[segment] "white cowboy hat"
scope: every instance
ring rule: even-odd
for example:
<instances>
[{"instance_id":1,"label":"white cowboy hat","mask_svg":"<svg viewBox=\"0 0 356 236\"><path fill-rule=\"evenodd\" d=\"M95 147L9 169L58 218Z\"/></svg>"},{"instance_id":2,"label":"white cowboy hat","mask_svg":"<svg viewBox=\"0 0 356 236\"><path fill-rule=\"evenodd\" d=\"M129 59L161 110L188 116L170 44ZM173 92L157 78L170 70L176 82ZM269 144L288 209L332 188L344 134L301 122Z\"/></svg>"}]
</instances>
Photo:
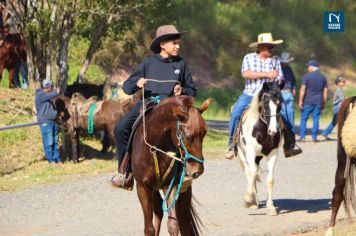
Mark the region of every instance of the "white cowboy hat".
<instances>
[{"instance_id":1,"label":"white cowboy hat","mask_svg":"<svg viewBox=\"0 0 356 236\"><path fill-rule=\"evenodd\" d=\"M259 45L260 44L272 44L274 45L283 43L283 40L279 39L280 40L273 40L272 34L270 33L262 33L258 35L258 41L250 44L249 47L255 47Z\"/></svg>"},{"instance_id":2,"label":"white cowboy hat","mask_svg":"<svg viewBox=\"0 0 356 236\"><path fill-rule=\"evenodd\" d=\"M288 63L294 60L294 57L290 57L290 53L286 52L282 52L280 57L279 59L281 63Z\"/></svg>"}]
</instances>

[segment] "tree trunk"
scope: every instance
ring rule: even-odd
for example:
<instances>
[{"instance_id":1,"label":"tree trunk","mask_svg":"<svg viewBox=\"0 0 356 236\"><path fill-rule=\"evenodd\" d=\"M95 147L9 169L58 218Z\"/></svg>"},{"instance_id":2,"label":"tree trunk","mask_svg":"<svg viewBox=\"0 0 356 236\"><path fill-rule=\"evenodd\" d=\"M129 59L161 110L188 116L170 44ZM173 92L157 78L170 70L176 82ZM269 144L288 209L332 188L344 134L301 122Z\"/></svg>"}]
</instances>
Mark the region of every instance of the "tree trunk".
<instances>
[{"instance_id":1,"label":"tree trunk","mask_svg":"<svg viewBox=\"0 0 356 236\"><path fill-rule=\"evenodd\" d=\"M88 50L85 58L83 62L81 67L80 72L76 79L76 83L82 83L84 78L84 75L92 59L94 54L99 47L100 47L101 41L101 40L105 35L113 19L113 15L108 15L110 16L102 20L102 22L97 24L94 35L92 39Z\"/></svg>"},{"instance_id":2,"label":"tree trunk","mask_svg":"<svg viewBox=\"0 0 356 236\"><path fill-rule=\"evenodd\" d=\"M71 34L71 30L73 25L72 13L70 9L64 13L64 14L62 26L62 32L61 36L59 53L57 63L59 70L58 72L59 76L58 81L58 85L60 89L60 94L64 94L65 91L67 87L68 73L68 52L69 42Z\"/></svg>"},{"instance_id":3,"label":"tree trunk","mask_svg":"<svg viewBox=\"0 0 356 236\"><path fill-rule=\"evenodd\" d=\"M47 44L46 57L46 79L51 79L52 66L52 62L54 47L54 42L53 35L57 9L57 5L54 5L52 9L52 11L50 19L50 28L48 36Z\"/></svg>"}]
</instances>

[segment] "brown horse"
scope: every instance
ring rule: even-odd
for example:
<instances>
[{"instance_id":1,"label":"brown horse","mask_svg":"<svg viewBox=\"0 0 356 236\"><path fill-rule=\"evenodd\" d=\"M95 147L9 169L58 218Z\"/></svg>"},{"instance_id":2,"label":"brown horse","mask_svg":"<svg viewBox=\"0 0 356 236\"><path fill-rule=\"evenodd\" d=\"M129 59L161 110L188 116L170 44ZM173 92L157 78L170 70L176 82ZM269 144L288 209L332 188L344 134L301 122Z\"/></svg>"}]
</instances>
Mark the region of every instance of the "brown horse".
<instances>
[{"instance_id":1,"label":"brown horse","mask_svg":"<svg viewBox=\"0 0 356 236\"><path fill-rule=\"evenodd\" d=\"M25 43L21 34L7 34L3 42L0 46L0 80L1 82L3 70L6 69L9 71L9 87L12 88L16 87L15 83L14 82L14 77L16 69L16 66L22 61L26 61L26 56L27 58Z\"/></svg>"},{"instance_id":2,"label":"brown horse","mask_svg":"<svg viewBox=\"0 0 356 236\"><path fill-rule=\"evenodd\" d=\"M337 153L338 163L336 172L335 177L335 186L333 191L332 206L332 212L328 230L326 235L330 236L334 234L333 233L336 217L340 206L343 201L346 214L350 220L351 216L349 207L352 207L356 213L355 179L356 156L349 156L346 151L342 141L343 135L342 131L345 124L345 121L350 113L351 109L356 109L356 96L346 99L342 104L340 110L338 114L338 132Z\"/></svg>"},{"instance_id":3,"label":"brown horse","mask_svg":"<svg viewBox=\"0 0 356 236\"><path fill-rule=\"evenodd\" d=\"M84 104L82 99L76 98L76 102L73 102L74 98L70 100L67 96L59 96L54 99L54 103L59 115L60 123L63 125L70 135L72 147L72 160L77 163L80 151L79 148L79 141L80 131L88 131L88 115L83 114L83 106L91 104L85 103L88 100L84 100ZM114 129L116 124L126 113L132 109L136 102L137 101L131 99L123 102L111 101L112 100L96 101L96 110L95 108L93 119L93 131L97 131L101 130L106 132L109 137L104 137L103 144L103 151L106 151L109 145L109 139L113 142L115 142L114 133ZM76 96L80 96L77 93Z\"/></svg>"},{"instance_id":4,"label":"brown horse","mask_svg":"<svg viewBox=\"0 0 356 236\"><path fill-rule=\"evenodd\" d=\"M199 109L193 106L193 98L186 96L176 96L163 99L145 118L145 134L142 120L139 124L132 140L132 149L131 154L132 172L133 176L136 181L137 192L143 210L145 226L144 231L145 235L158 235L160 231L160 227L163 214L163 208L169 212L168 223L168 230L171 235L178 235L179 230L182 235L198 235L199 225L200 221L192 205L192 188L190 185L187 190L179 194L180 189L179 187L180 181L185 172L193 179L201 175L204 169L203 164L202 145L203 139L207 131L207 127L205 122L201 115L210 105L210 99L206 100ZM155 151L157 147L165 152L172 153L180 152L180 161L175 161L169 156L161 152ZM163 200L159 192L161 188L166 196ZM146 142L155 147L153 148L146 144L144 138L146 133ZM153 213L155 216L155 222L153 226ZM155 163L153 155L157 157ZM175 171L169 171L170 168L175 169ZM174 163L173 167L169 164ZM168 207L166 206L166 199Z\"/></svg>"}]
</instances>

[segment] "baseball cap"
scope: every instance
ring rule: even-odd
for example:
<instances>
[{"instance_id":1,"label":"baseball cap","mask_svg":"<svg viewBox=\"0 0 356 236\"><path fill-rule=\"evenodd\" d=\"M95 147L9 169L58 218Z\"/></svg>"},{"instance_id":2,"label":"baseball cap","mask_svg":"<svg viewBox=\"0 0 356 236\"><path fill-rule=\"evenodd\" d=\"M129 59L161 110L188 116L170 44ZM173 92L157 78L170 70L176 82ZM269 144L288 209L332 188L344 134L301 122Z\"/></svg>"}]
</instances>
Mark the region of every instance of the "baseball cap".
<instances>
[{"instance_id":1,"label":"baseball cap","mask_svg":"<svg viewBox=\"0 0 356 236\"><path fill-rule=\"evenodd\" d=\"M53 83L51 79L46 79L42 81L42 84L43 88L47 88L53 85Z\"/></svg>"},{"instance_id":2,"label":"baseball cap","mask_svg":"<svg viewBox=\"0 0 356 236\"><path fill-rule=\"evenodd\" d=\"M307 64L307 66L320 67L320 63L318 61L314 60L310 60Z\"/></svg>"},{"instance_id":3,"label":"baseball cap","mask_svg":"<svg viewBox=\"0 0 356 236\"><path fill-rule=\"evenodd\" d=\"M344 80L344 77L341 75L337 77L334 82L336 85L341 81Z\"/></svg>"}]
</instances>

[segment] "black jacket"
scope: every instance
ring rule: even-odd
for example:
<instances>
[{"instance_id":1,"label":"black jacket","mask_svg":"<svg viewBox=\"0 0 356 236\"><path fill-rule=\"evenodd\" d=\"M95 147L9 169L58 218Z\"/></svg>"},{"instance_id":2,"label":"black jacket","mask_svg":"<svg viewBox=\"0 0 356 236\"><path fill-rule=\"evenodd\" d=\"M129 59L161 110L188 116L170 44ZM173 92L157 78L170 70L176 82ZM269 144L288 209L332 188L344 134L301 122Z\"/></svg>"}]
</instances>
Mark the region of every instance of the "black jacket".
<instances>
[{"instance_id":1,"label":"black jacket","mask_svg":"<svg viewBox=\"0 0 356 236\"><path fill-rule=\"evenodd\" d=\"M138 80L142 77L146 79L165 80L174 80L179 81L182 88L182 95L196 96L196 89L192 77L191 73L186 64L184 60L180 56L165 58L161 57L160 54L156 54L145 58L139 65L131 76L124 82L123 87L124 92L128 94L132 94L141 89L136 85ZM162 99L163 98L173 96L173 92L174 88L177 83L172 82L168 83L160 83L152 81L148 81L145 85L145 97L160 95Z\"/></svg>"}]
</instances>

